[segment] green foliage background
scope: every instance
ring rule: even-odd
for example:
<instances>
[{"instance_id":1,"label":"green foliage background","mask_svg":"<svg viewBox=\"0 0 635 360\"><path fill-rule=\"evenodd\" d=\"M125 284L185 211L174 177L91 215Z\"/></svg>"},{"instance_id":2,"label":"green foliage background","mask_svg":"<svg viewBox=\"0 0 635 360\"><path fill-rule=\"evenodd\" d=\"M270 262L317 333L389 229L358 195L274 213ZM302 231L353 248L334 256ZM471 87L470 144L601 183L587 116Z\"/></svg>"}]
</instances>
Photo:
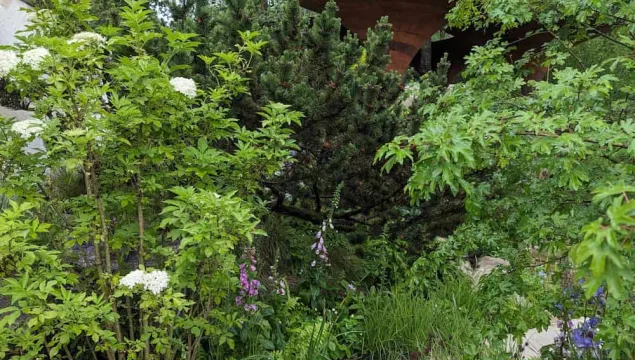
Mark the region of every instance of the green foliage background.
<instances>
[{"instance_id":1,"label":"green foliage background","mask_svg":"<svg viewBox=\"0 0 635 360\"><path fill-rule=\"evenodd\" d=\"M301 9L297 1L229 0L221 4L198 0L177 1L39 1L34 21L13 50L20 54L39 46L50 51L38 68L21 63L2 80L3 98L16 105L27 95L37 118L46 121L37 134L46 149L24 151L37 135L21 133L11 119L0 119L0 301L0 358L215 359L508 359L522 351L524 333L561 321L555 344L542 350L543 359L631 359L635 346L633 235L635 231L635 128L632 109L635 79L635 8L626 0L592 1L459 0L447 15L449 29L495 29L495 39L471 50L459 83L447 85L448 61L421 77L385 71L392 34L389 19L381 18L363 42L343 29L333 0L318 14ZM518 57L504 33L528 24L540 29L525 36L548 33L553 41ZM133 270L165 270L171 281L160 293L122 285L119 281ZM507 262L476 282L483 256L498 256ZM197 95L189 96L171 82L176 77L193 78ZM87 30L104 40L73 41L73 35ZM545 70L542 81L527 80L534 68ZM584 325L569 324L569 320L583 317ZM256 291L244 283L257 279ZM510 335L519 345L510 347Z\"/></svg>"}]
</instances>

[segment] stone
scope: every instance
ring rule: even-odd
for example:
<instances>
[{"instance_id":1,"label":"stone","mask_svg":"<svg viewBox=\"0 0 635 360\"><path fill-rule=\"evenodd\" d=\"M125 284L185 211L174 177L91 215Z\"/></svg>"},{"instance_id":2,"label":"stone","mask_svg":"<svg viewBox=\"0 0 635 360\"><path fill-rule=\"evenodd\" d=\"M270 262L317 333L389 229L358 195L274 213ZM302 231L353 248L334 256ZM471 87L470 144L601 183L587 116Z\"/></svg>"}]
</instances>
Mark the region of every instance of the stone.
<instances>
[{"instance_id":1,"label":"stone","mask_svg":"<svg viewBox=\"0 0 635 360\"><path fill-rule=\"evenodd\" d=\"M501 266L508 266L509 262L505 259L488 256L484 256L477 259L475 268L473 268L469 261L464 261L460 268L463 272L471 278L475 284L478 284L479 279L483 276L490 274L496 267Z\"/></svg>"},{"instance_id":2,"label":"stone","mask_svg":"<svg viewBox=\"0 0 635 360\"><path fill-rule=\"evenodd\" d=\"M19 9L30 7L20 0L0 0L0 45L13 45L17 40L15 37L17 31L23 30L28 21L28 14Z\"/></svg>"}]
</instances>

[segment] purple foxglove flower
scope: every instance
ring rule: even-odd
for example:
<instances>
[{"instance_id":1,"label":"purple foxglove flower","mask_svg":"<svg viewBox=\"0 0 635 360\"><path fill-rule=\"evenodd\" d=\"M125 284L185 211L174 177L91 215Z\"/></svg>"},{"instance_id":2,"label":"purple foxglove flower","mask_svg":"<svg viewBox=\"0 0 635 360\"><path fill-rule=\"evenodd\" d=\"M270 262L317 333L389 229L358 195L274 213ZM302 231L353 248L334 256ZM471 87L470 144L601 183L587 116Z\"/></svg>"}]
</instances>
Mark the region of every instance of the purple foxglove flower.
<instances>
[{"instance_id":1,"label":"purple foxglove flower","mask_svg":"<svg viewBox=\"0 0 635 360\"><path fill-rule=\"evenodd\" d=\"M239 291L240 295L236 299L236 303L239 307L244 304L246 310L253 311L258 308L254 304L245 304L246 302L245 296L250 297L254 297L258 295L261 284L259 280L255 279L250 279L248 269L252 272L256 272L257 270L256 266L257 262L255 258L255 250L252 248L245 250L242 258L249 261L250 263L244 262L239 265L240 273L239 277L240 283L240 287ZM249 269L247 266L249 263Z\"/></svg>"}]
</instances>

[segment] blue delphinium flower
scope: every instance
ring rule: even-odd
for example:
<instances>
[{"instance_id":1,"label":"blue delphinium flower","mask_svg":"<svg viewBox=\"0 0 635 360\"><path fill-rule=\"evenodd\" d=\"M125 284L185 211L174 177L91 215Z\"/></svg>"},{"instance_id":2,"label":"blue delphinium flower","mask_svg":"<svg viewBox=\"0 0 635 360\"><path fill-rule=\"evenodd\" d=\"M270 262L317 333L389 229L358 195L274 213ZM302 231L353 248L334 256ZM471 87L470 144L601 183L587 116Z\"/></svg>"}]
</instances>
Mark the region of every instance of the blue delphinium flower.
<instances>
[{"instance_id":1,"label":"blue delphinium flower","mask_svg":"<svg viewBox=\"0 0 635 360\"><path fill-rule=\"evenodd\" d=\"M572 338L574 345L578 348L582 348L582 349L595 347L594 346L592 334L590 337L587 332L580 328L577 328L572 330Z\"/></svg>"},{"instance_id":2,"label":"blue delphinium flower","mask_svg":"<svg viewBox=\"0 0 635 360\"><path fill-rule=\"evenodd\" d=\"M596 329L600 322L600 319L594 316L588 320L583 322L580 327L572 330L572 337L573 343L577 348L582 349L597 348L602 344L598 341L593 341L596 334Z\"/></svg>"},{"instance_id":3,"label":"blue delphinium flower","mask_svg":"<svg viewBox=\"0 0 635 360\"><path fill-rule=\"evenodd\" d=\"M594 316L588 320L589 327L590 326L592 328L597 328L600 322L600 319L598 317Z\"/></svg>"},{"instance_id":4,"label":"blue delphinium flower","mask_svg":"<svg viewBox=\"0 0 635 360\"><path fill-rule=\"evenodd\" d=\"M603 295L604 293L603 286L600 286L596 291L594 295L594 297L599 297Z\"/></svg>"}]
</instances>

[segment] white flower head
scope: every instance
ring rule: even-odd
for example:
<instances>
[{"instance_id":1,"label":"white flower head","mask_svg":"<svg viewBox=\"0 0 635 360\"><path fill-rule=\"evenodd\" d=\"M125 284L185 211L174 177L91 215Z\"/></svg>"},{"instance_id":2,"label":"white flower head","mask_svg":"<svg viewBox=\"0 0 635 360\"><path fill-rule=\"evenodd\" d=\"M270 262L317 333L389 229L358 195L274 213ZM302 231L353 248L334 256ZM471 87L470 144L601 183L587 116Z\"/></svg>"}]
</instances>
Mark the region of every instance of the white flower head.
<instances>
[{"instance_id":1,"label":"white flower head","mask_svg":"<svg viewBox=\"0 0 635 360\"><path fill-rule=\"evenodd\" d=\"M119 285L132 289L137 285L143 285L144 290L149 291L156 295L162 292L166 288L168 287L169 280L169 276L165 271L159 270L155 270L150 272L146 272L143 270L135 270L120 279Z\"/></svg>"},{"instance_id":2,"label":"white flower head","mask_svg":"<svg viewBox=\"0 0 635 360\"><path fill-rule=\"evenodd\" d=\"M170 83L174 89L176 91L184 95L189 98L193 98L196 97L196 92L197 88L195 83L192 79L180 77L175 77L170 80Z\"/></svg>"},{"instance_id":3,"label":"white flower head","mask_svg":"<svg viewBox=\"0 0 635 360\"><path fill-rule=\"evenodd\" d=\"M156 295L163 291L164 289L168 287L169 279L169 275L164 271L156 270L145 274L144 281L144 289L150 291Z\"/></svg>"},{"instance_id":4,"label":"white flower head","mask_svg":"<svg viewBox=\"0 0 635 360\"><path fill-rule=\"evenodd\" d=\"M21 137L27 139L34 135L39 134L43 129L45 122L39 119L32 118L30 119L14 122L11 127L11 130L20 134Z\"/></svg>"},{"instance_id":5,"label":"white flower head","mask_svg":"<svg viewBox=\"0 0 635 360\"><path fill-rule=\"evenodd\" d=\"M39 70L41 62L47 57L50 56L50 52L47 49L40 47L27 51L22 54L22 63L27 65L36 70Z\"/></svg>"},{"instance_id":6,"label":"white flower head","mask_svg":"<svg viewBox=\"0 0 635 360\"><path fill-rule=\"evenodd\" d=\"M10 71L12 71L19 63L19 59L17 55L14 51L10 50L0 50L0 79L8 75Z\"/></svg>"},{"instance_id":7,"label":"white flower head","mask_svg":"<svg viewBox=\"0 0 635 360\"><path fill-rule=\"evenodd\" d=\"M127 287L131 289L135 287L135 286L143 283L143 279L146 273L142 270L134 270L122 278L120 279L119 284L123 286Z\"/></svg>"},{"instance_id":8,"label":"white flower head","mask_svg":"<svg viewBox=\"0 0 635 360\"><path fill-rule=\"evenodd\" d=\"M81 32L74 35L68 42L69 44L76 43L89 44L91 43L100 45L106 42L106 38L99 34L92 32Z\"/></svg>"}]
</instances>

